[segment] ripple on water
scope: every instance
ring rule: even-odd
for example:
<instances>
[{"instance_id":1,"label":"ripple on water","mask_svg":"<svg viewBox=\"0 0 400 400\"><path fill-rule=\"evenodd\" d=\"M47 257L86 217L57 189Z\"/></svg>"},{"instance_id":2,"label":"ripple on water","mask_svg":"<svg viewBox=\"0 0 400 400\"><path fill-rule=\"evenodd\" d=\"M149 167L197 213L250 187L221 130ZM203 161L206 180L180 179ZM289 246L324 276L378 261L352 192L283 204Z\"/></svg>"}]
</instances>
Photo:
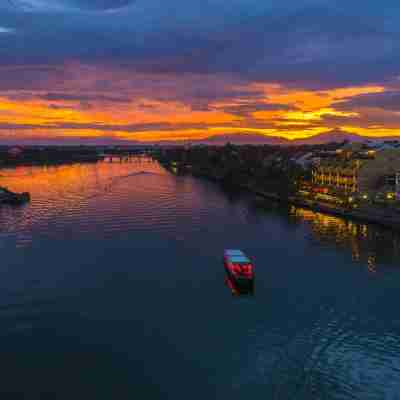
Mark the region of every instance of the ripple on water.
<instances>
[{"instance_id":1,"label":"ripple on water","mask_svg":"<svg viewBox=\"0 0 400 400\"><path fill-rule=\"evenodd\" d=\"M328 258L320 257L328 246L339 252L349 248L356 260L362 260L362 254L382 255L379 251L393 255L400 241L388 240L384 234L378 237L373 229L303 210L294 211L294 217L302 222L296 226L290 219L275 212L257 219L248 207L221 194L217 187L190 178L170 176L153 164L145 174L141 164L100 164L80 165L44 169L36 168L34 173L8 172L3 184L17 191L31 191L32 203L26 207L0 209L0 248L28 247L38 238L59 240L63 246L66 239L106 239L99 244L106 246L111 238L130 239L128 246L152 245L153 238L199 255L199 243L205 246L204 259L211 262L201 265L201 274L208 286L200 292L182 287L174 289L177 301L170 304L192 303L194 311L200 301L208 309L217 308L221 301L219 288L213 291L216 276L212 257L213 247L222 247L226 240L240 240L253 249L259 259L264 259L266 267L270 257L276 257L280 268L263 268L257 265L265 290L277 291L276 287L287 285L287 291L281 299L282 303L303 283L294 269L304 271L314 279L313 260L307 260L293 267L293 258L286 258L286 241L293 240L293 248L313 242L309 254L323 262ZM309 313L298 309L297 303L285 308L279 304L277 314L264 315L268 302L258 303L259 296L247 304L249 308L242 315L239 307L235 309L235 330L245 329L245 334L232 344L232 359L220 370L232 368L230 375L221 377L228 386L221 385L221 399L231 389L246 394L246 389L261 388L254 398L310 400L319 399L395 399L400 391L399 336L388 318L382 327L379 318L355 308L351 293L344 293L343 307L332 304L320 307L319 290L304 295L304 305L311 301ZM23 287L19 295L16 291L1 303L0 313L4 335L13 330L24 333L34 331L38 318L45 318L47 312L61 309L55 294L48 295L22 282L26 274L40 274L45 281L51 273L60 274L59 281L66 285L66 293L74 290L73 284L81 279L96 283L96 268L64 283L69 270L58 270L52 265L26 267L22 259L25 251L8 252L16 260L5 287L12 286L9 281ZM220 332L228 337L232 332L224 332L225 324L229 326L229 312L210 322L207 312L189 316L193 325L218 326ZM196 342L192 347L182 339L178 345L189 346L188 354L198 356L204 365L218 364L220 354L197 354ZM172 335L187 330L187 322L172 318L173 322L164 326L166 332ZM355 287L370 291L370 281L362 287L363 274L355 276L345 271L337 280L352 276ZM144 317L156 326L163 324L165 316L155 308ZM393 246L388 249L375 244L379 238ZM325 268L335 275L339 270L334 262ZM109 306L120 307L119 296L112 293L117 300ZM252 311L260 316L257 322L251 323ZM99 265L100 271L108 274L108 265ZM395 286L394 280L386 278L387 285ZM125 294L129 299L134 291L130 289ZM123 316L130 323L133 314ZM186 276L196 282L198 275ZM282 244L281 252L273 248ZM57 291L57 282L50 279ZM142 236L151 240L140 242ZM360 310L369 308L361 303ZM302 290L309 290L310 286L303 286ZM320 264L318 272L326 267ZM344 260L341 255L334 260ZM4 274L10 271L4 266ZM215 340L216 333L209 338Z\"/></svg>"},{"instance_id":2,"label":"ripple on water","mask_svg":"<svg viewBox=\"0 0 400 400\"><path fill-rule=\"evenodd\" d=\"M363 317L348 310L342 311L334 308L322 308L319 316L311 324L302 322L300 316L298 323L293 325L288 320L283 326L273 325L275 321L262 321L253 329L249 330L237 358L242 358L240 374L232 378L233 389L243 394L256 387L262 388L266 398L281 400L338 399L397 399L400 392L400 357L400 337L391 327L379 329L380 320L372 316Z\"/></svg>"},{"instance_id":3,"label":"ripple on water","mask_svg":"<svg viewBox=\"0 0 400 400\"><path fill-rule=\"evenodd\" d=\"M190 208L193 202L190 185L179 194L174 191L177 185L175 178L168 175L158 166L153 164L144 165L151 170L136 170L144 167L141 163L115 166L100 163L95 166L77 166L46 168L32 175L28 170L25 174L20 171L16 174L9 170L5 176L10 186L18 190L17 183L25 190L32 192L32 202L29 207L22 208L17 211L3 209L2 231L8 232L26 230L33 226L41 234L55 237L65 231L77 229L81 232L92 232L94 227L106 233L125 231L130 224L144 230L168 230L168 227L173 228L176 217L190 217ZM21 234L18 242L22 247L30 242ZM157 210L157 220L154 219L154 210ZM87 178L96 175L95 181ZM95 175L91 169L97 169ZM35 176L35 184L31 181Z\"/></svg>"},{"instance_id":4,"label":"ripple on water","mask_svg":"<svg viewBox=\"0 0 400 400\"><path fill-rule=\"evenodd\" d=\"M298 335L285 346L284 354L277 364L277 378L275 382L275 399L289 399L296 394L296 398L301 399L374 399L395 399L400 390L400 382L398 378L400 370L400 361L398 357L400 350L400 338L393 333L385 333L381 335L374 333L361 333L360 322L346 315L340 317L336 315L330 319L323 318L316 323L313 328ZM371 382L386 383L371 385ZM293 393L288 388L295 389Z\"/></svg>"}]
</instances>

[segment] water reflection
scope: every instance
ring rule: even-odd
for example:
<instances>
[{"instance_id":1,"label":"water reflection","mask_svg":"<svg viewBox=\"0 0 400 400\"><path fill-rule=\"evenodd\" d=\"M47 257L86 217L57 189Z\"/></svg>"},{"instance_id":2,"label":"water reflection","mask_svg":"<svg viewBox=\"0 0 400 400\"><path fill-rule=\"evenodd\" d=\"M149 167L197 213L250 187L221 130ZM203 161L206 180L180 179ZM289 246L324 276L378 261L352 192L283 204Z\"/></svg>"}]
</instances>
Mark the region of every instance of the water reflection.
<instances>
[{"instance_id":1,"label":"water reflection","mask_svg":"<svg viewBox=\"0 0 400 400\"><path fill-rule=\"evenodd\" d=\"M100 232L99 227L110 232L124 231L131 222L137 224L139 219L142 226L154 229L157 221L157 230L170 227L172 237L185 237L185 232L172 232L173 224L178 219L193 221L188 226L192 232L203 230L202 218L206 215L219 216L221 212L229 212L233 221L238 221L252 225L263 225L267 216L270 221L279 219L300 230L311 243L321 246L335 247L350 254L353 261L365 265L370 273L375 273L380 264L391 264L400 262L400 234L375 226L296 207L290 207L289 212L273 203L266 206L264 200L244 206L243 196L237 192L223 189L224 199L230 204L228 209L220 199L218 186L205 181L195 180L189 177L173 177L157 163L148 158L136 157L127 162L100 162L96 164L77 164L60 166L22 167L0 170L0 185L17 192L31 192L33 202L19 208L9 207L0 207L0 233L3 237L15 235L19 247L29 246L37 232L55 236L70 237L76 231L89 233ZM162 219L155 221L151 209L161 209ZM203 202L204 193L209 196L209 187L216 191L215 196ZM209 224L206 229L215 229L214 224ZM183 241L188 246L188 241Z\"/></svg>"},{"instance_id":2,"label":"water reflection","mask_svg":"<svg viewBox=\"0 0 400 400\"><path fill-rule=\"evenodd\" d=\"M254 283L251 285L238 285L226 272L224 281L226 286L228 287L231 292L233 296L253 296L254 294Z\"/></svg>"},{"instance_id":3,"label":"water reflection","mask_svg":"<svg viewBox=\"0 0 400 400\"><path fill-rule=\"evenodd\" d=\"M0 392L19 393L15 398L38 398L49 385L54 398L73 398L72 392L87 393L81 383L90 370L99 393L106 392L106 396L86 395L90 398L111 398L120 391L122 375L128 394L119 398L135 398L139 392L147 399L160 399L160 393L154 391L154 383L170 399L232 398L309 400L319 398L329 400L395 398L400 391L399 380L400 320L396 311L400 270L383 266L399 262L399 236L389 230L297 208L272 207L266 212L253 208L246 195L226 197L215 183L190 177L170 175L157 164L140 162L121 162L0 170L0 184L16 191L31 191L33 203L21 208L0 207L0 247L2 251L0 303L2 341L1 354L5 354L7 367ZM252 292L244 291L222 274L221 250L232 246L245 249L256 265L257 296L246 299ZM354 269L354 262L364 267ZM69 387L71 396L64 394Z\"/></svg>"},{"instance_id":4,"label":"water reflection","mask_svg":"<svg viewBox=\"0 0 400 400\"><path fill-rule=\"evenodd\" d=\"M0 234L15 237L17 247L26 247L32 243L32 236L45 235L56 237L70 237L75 233L96 232L99 223L107 222L106 229L112 230L114 220L119 221L132 215L136 215L139 205L143 208L152 206L156 195L157 185L161 187L166 184L166 171L150 159L137 158L129 162L114 163L102 162L94 164L81 164L50 166L25 166L12 169L3 169L0 173L0 185L17 192L22 192L26 191L31 193L31 203L19 208L11 207L0 207ZM131 201L133 197L136 201L134 206Z\"/></svg>"},{"instance_id":5,"label":"water reflection","mask_svg":"<svg viewBox=\"0 0 400 400\"><path fill-rule=\"evenodd\" d=\"M353 261L367 265L368 270L373 273L376 272L377 264L390 263L398 263L400 260L400 237L399 233L374 225L357 222L334 216L329 215L314 211L292 206L289 210L289 217L296 220L305 223L308 227L307 232L312 240L322 245L334 246L346 251L350 251Z\"/></svg>"}]
</instances>

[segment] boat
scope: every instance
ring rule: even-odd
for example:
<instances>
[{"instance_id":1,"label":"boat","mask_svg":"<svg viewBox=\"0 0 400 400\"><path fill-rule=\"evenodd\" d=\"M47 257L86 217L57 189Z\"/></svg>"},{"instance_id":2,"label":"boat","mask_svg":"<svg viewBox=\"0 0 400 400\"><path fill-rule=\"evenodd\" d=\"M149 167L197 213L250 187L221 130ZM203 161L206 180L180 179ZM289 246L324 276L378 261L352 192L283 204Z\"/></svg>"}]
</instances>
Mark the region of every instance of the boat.
<instances>
[{"instance_id":1,"label":"boat","mask_svg":"<svg viewBox=\"0 0 400 400\"><path fill-rule=\"evenodd\" d=\"M6 188L2 187L0 187L0 204L20 205L30 201L30 194L27 192L19 193L15 193L10 191Z\"/></svg>"},{"instance_id":2,"label":"boat","mask_svg":"<svg viewBox=\"0 0 400 400\"><path fill-rule=\"evenodd\" d=\"M229 278L239 287L243 287L252 288L254 284L254 268L252 263L250 259L240 250L235 250L231 249L224 251L224 264L226 272Z\"/></svg>"}]
</instances>

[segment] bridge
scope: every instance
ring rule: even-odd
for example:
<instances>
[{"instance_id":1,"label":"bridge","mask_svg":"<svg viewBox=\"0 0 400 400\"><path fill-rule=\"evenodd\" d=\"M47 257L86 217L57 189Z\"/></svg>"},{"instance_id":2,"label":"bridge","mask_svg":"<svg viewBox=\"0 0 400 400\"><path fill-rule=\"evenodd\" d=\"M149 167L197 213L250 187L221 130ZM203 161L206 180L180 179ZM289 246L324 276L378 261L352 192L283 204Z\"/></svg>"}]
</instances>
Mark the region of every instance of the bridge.
<instances>
[{"instance_id":1,"label":"bridge","mask_svg":"<svg viewBox=\"0 0 400 400\"><path fill-rule=\"evenodd\" d=\"M112 163L116 162L123 163L121 162L144 163L151 163L156 162L149 156L151 152L142 150L138 151L138 150L114 150L109 152L107 151L103 152L104 161Z\"/></svg>"}]
</instances>

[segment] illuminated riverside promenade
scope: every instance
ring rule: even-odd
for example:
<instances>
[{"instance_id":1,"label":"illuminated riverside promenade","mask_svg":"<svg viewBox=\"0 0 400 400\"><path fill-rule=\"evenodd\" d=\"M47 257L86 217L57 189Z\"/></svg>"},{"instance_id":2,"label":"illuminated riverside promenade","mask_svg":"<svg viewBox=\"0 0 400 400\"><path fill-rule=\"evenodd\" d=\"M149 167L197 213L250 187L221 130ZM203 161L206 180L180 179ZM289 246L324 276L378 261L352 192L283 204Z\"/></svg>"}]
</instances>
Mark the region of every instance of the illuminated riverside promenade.
<instances>
[{"instance_id":1,"label":"illuminated riverside promenade","mask_svg":"<svg viewBox=\"0 0 400 400\"><path fill-rule=\"evenodd\" d=\"M337 144L334 149L328 150L317 147L315 151L287 148L275 147L236 146L228 145L222 148L210 147L164 150L154 156L161 162L176 173L190 173L196 176L205 177L219 183L251 192L268 199L301 206L337 215L366 221L395 229L400 229L400 152L396 141L396 146L379 150L371 150L361 144L352 144L344 147ZM303 162L305 158L311 159L306 166Z\"/></svg>"}]
</instances>

